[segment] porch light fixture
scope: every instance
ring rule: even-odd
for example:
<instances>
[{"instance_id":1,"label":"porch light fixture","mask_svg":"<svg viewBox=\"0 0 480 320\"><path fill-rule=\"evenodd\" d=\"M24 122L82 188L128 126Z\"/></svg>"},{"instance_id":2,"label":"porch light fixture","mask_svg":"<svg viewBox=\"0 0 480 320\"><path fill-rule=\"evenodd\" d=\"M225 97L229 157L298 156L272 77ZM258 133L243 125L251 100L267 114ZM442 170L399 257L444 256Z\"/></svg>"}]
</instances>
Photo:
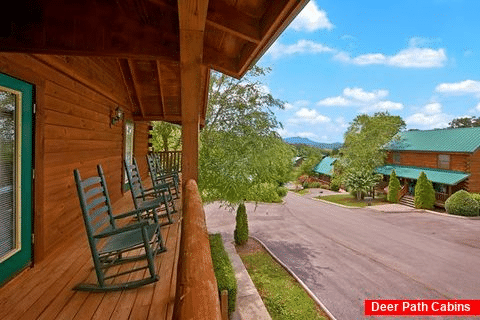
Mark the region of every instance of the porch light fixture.
<instances>
[{"instance_id":1,"label":"porch light fixture","mask_svg":"<svg viewBox=\"0 0 480 320\"><path fill-rule=\"evenodd\" d=\"M112 113L111 118L111 126L115 125L117 122L122 121L124 117L124 113L123 109L121 109L118 105Z\"/></svg>"}]
</instances>

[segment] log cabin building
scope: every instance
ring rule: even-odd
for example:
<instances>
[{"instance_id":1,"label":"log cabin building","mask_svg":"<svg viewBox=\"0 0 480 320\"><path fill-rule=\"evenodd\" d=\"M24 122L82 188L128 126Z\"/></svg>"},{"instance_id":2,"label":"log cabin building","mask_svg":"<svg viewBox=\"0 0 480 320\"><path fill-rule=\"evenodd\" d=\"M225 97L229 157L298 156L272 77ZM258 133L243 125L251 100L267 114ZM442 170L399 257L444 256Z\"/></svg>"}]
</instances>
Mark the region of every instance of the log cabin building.
<instances>
[{"instance_id":1,"label":"log cabin building","mask_svg":"<svg viewBox=\"0 0 480 320\"><path fill-rule=\"evenodd\" d=\"M198 134L205 120L210 69L239 78L257 61L306 4L308 0L178 0L83 0L61 1L34 0L17 2L10 16L2 18L0 37L0 318L50 319L61 318L135 318L220 319L220 308L211 262L203 211L195 183L198 173ZM156 120L181 124L183 130L182 179L185 186L182 194L183 218L164 231L168 250L159 263L161 281L146 288L111 294L97 294L71 291L73 285L92 274L92 266L73 177L75 167L86 176L93 175L99 162L103 166L114 208L124 212L134 207L125 186L123 159L136 156L143 179L148 179L145 157L149 151L149 123Z\"/></svg>"},{"instance_id":2,"label":"log cabin building","mask_svg":"<svg viewBox=\"0 0 480 320\"><path fill-rule=\"evenodd\" d=\"M480 192L480 127L473 128L455 128L428 130L421 131L417 130L402 132L385 146L387 153L386 165L376 169L377 172L385 175L385 180L390 174L394 169L397 176L400 180L406 194L413 195L415 185L419 175L423 171L433 184L436 194L437 205L442 205L450 195L462 189L472 192Z\"/></svg>"},{"instance_id":3,"label":"log cabin building","mask_svg":"<svg viewBox=\"0 0 480 320\"><path fill-rule=\"evenodd\" d=\"M337 159L329 156L324 156L320 162L313 168L313 172L317 174L319 179L324 183L325 183L329 184L334 174L334 164Z\"/></svg>"}]
</instances>

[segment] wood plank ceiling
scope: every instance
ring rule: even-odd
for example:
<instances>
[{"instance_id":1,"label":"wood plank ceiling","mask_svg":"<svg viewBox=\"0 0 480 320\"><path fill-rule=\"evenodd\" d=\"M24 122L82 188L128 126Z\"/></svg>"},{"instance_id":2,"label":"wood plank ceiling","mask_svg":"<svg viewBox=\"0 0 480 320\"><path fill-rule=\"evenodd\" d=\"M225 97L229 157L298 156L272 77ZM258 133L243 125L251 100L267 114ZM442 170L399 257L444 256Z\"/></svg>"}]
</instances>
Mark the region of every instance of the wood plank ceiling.
<instances>
[{"instance_id":1,"label":"wood plank ceiling","mask_svg":"<svg viewBox=\"0 0 480 320\"><path fill-rule=\"evenodd\" d=\"M116 58L124 79L124 84L129 94L135 119L144 121L153 120L162 120L181 124L181 100L179 26L177 0L33 0L23 7L23 14L12 15L7 23L10 28L0 34L0 51L79 56L98 56L107 59ZM201 87L204 93L200 114L201 122L205 117L210 68L240 79L253 63L254 64L305 5L309 0L209 0L207 18L205 25L203 52Z\"/></svg>"}]
</instances>

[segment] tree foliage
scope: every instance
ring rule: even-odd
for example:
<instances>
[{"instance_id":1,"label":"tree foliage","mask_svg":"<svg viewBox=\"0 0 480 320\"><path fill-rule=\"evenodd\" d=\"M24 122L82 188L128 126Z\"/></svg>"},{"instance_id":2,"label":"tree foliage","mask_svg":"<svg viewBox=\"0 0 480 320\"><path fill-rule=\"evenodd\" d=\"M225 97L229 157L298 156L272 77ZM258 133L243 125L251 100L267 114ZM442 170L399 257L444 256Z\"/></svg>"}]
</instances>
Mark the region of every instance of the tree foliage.
<instances>
[{"instance_id":1,"label":"tree foliage","mask_svg":"<svg viewBox=\"0 0 480 320\"><path fill-rule=\"evenodd\" d=\"M181 127L177 125L171 123L159 121L152 122L153 127L152 132L152 142L154 150L158 151L181 150Z\"/></svg>"},{"instance_id":2,"label":"tree foliage","mask_svg":"<svg viewBox=\"0 0 480 320\"><path fill-rule=\"evenodd\" d=\"M434 205L435 201L435 192L431 181L428 180L426 175L422 170L415 186L415 192L414 203L416 208L427 209L432 209Z\"/></svg>"},{"instance_id":3,"label":"tree foliage","mask_svg":"<svg viewBox=\"0 0 480 320\"><path fill-rule=\"evenodd\" d=\"M400 116L393 116L386 112L378 112L371 116L366 114L358 115L351 123L344 136L344 144L340 151L340 157L334 165L339 174L342 175L345 186L355 190L357 196L361 195L364 190L370 189L379 179L378 175L374 175L374 169L384 164L386 153L383 146L393 138L400 130L404 129L406 125Z\"/></svg>"},{"instance_id":4,"label":"tree foliage","mask_svg":"<svg viewBox=\"0 0 480 320\"><path fill-rule=\"evenodd\" d=\"M388 188L387 201L394 203L398 203L398 195L401 188L401 186L396 174L395 170L392 170L391 174L390 175Z\"/></svg>"},{"instance_id":5,"label":"tree foliage","mask_svg":"<svg viewBox=\"0 0 480 320\"><path fill-rule=\"evenodd\" d=\"M476 117L474 116L472 117L462 117L453 119L449 124L449 127L452 128L474 127L479 127L480 125L480 117Z\"/></svg>"},{"instance_id":6,"label":"tree foliage","mask_svg":"<svg viewBox=\"0 0 480 320\"><path fill-rule=\"evenodd\" d=\"M351 192L355 194L358 200L362 199L378 182L381 178L381 175L377 174L373 174L373 173L367 170L356 170L354 171L350 171L345 174L344 179L344 183L347 189Z\"/></svg>"},{"instance_id":7,"label":"tree foliage","mask_svg":"<svg viewBox=\"0 0 480 320\"><path fill-rule=\"evenodd\" d=\"M218 73L212 73L210 80L210 89L206 124L200 135L199 179L199 188L205 201L220 200L232 205L241 203L246 200L251 200L251 189L260 185L277 190L278 186L289 180L292 167L292 160L294 156L294 149L283 141L274 130L281 127L273 112L273 108L283 108L283 102L273 97L257 79L265 74L268 70L257 67L253 67L241 81Z\"/></svg>"}]
</instances>

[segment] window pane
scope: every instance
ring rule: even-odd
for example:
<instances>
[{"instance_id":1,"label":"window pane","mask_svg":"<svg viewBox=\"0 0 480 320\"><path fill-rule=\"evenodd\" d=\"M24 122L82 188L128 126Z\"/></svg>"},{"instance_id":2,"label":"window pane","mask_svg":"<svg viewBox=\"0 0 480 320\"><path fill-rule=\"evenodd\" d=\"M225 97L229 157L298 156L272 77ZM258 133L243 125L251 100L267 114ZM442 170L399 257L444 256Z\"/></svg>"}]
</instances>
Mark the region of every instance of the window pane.
<instances>
[{"instance_id":1,"label":"window pane","mask_svg":"<svg viewBox=\"0 0 480 320\"><path fill-rule=\"evenodd\" d=\"M438 168L445 169L449 169L450 167L450 155L439 155L438 158Z\"/></svg>"},{"instance_id":2,"label":"window pane","mask_svg":"<svg viewBox=\"0 0 480 320\"><path fill-rule=\"evenodd\" d=\"M7 253L16 248L16 219L14 187L15 175L15 117L16 95L0 89L0 259L7 254Z\"/></svg>"}]
</instances>

